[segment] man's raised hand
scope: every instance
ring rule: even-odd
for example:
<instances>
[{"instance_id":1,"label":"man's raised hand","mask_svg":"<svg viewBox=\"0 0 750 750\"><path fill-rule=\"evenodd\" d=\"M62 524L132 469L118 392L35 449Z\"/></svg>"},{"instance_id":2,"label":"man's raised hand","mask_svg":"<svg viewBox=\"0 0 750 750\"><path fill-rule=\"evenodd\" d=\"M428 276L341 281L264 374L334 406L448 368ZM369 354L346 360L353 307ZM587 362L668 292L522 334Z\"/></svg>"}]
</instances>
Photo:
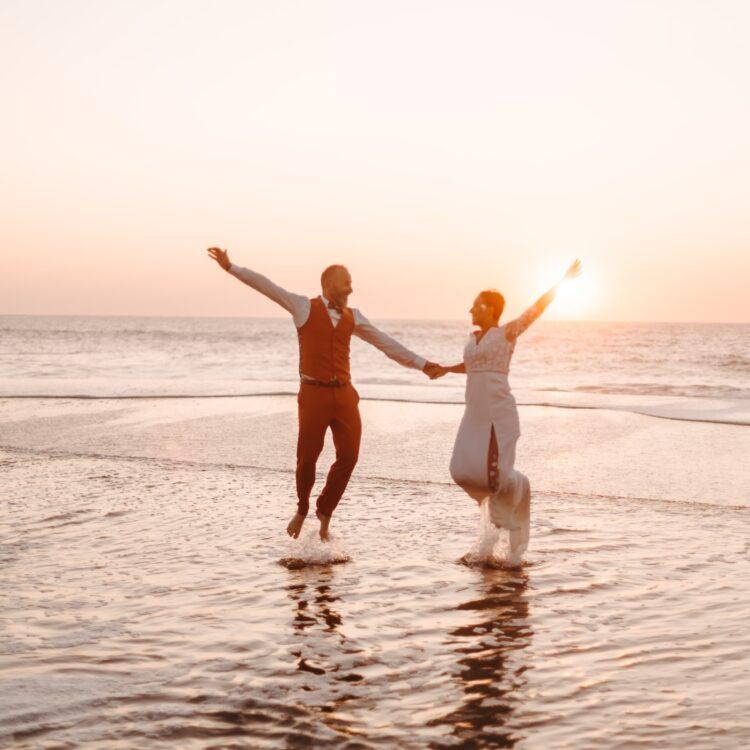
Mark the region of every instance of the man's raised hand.
<instances>
[{"instance_id":1,"label":"man's raised hand","mask_svg":"<svg viewBox=\"0 0 750 750\"><path fill-rule=\"evenodd\" d=\"M228 271L231 265L227 251L216 247L212 247L207 250L209 256L219 264L223 270Z\"/></svg>"}]
</instances>

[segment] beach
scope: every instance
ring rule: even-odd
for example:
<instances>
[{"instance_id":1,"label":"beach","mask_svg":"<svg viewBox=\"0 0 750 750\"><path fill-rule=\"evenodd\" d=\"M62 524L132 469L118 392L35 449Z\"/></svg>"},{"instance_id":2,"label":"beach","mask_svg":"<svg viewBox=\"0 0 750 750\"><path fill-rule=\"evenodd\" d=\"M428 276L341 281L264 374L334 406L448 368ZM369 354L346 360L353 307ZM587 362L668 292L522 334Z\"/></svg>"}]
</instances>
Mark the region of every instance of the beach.
<instances>
[{"instance_id":1,"label":"beach","mask_svg":"<svg viewBox=\"0 0 750 750\"><path fill-rule=\"evenodd\" d=\"M0 745L20 748L55 747L477 747L560 748L647 747L737 748L750 742L747 607L750 583L748 436L744 425L676 421L619 410L523 406L517 465L531 478L532 539L522 568L502 567L503 538L498 538L493 565L467 565L461 559L489 538L476 505L450 482L447 465L462 406L450 403L406 403L369 396L361 403L364 431L360 463L336 515L328 548L316 541L312 516L297 543L282 532L294 508L295 397L258 395L217 398L72 399L1 398L0 469L4 497L0 542L3 561L0 694ZM318 468L332 459L328 443Z\"/></svg>"},{"instance_id":2,"label":"beach","mask_svg":"<svg viewBox=\"0 0 750 750\"><path fill-rule=\"evenodd\" d=\"M743 750L750 747L750 228L748 221L750 18L749 2L298 2L10 2L1 5L3 70L0 292L0 750Z\"/></svg>"}]
</instances>

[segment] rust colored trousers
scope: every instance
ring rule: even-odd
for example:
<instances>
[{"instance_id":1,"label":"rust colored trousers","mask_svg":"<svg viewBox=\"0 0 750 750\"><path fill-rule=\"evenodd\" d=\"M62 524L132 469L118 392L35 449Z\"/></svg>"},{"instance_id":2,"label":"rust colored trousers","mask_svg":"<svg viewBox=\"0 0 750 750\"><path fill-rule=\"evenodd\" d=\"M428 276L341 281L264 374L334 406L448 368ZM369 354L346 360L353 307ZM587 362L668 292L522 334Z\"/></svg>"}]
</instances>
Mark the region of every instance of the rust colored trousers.
<instances>
[{"instance_id":1,"label":"rust colored trousers","mask_svg":"<svg viewBox=\"0 0 750 750\"><path fill-rule=\"evenodd\" d=\"M296 482L299 514L306 516L309 510L309 499L315 481L316 463L323 448L326 431L330 427L336 454L335 460L329 470L324 488L317 499L316 508L320 514L330 517L342 496L358 459L361 436L361 421L358 407L359 395L351 384L341 387L327 387L301 383L298 398L299 430L297 450Z\"/></svg>"}]
</instances>

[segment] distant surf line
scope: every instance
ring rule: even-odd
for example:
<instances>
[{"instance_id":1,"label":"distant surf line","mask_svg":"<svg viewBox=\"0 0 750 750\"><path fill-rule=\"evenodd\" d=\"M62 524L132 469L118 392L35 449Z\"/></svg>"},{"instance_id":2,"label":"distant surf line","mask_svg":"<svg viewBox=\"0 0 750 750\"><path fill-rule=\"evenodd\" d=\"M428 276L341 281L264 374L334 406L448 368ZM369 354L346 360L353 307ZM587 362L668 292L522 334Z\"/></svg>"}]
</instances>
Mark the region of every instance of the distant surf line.
<instances>
[{"instance_id":1,"label":"distant surf line","mask_svg":"<svg viewBox=\"0 0 750 750\"><path fill-rule=\"evenodd\" d=\"M67 395L53 394L22 394L0 395L0 400L89 400L96 401L113 400L117 401L211 399L277 397L296 397L298 393L289 391L271 391L267 392L228 394L160 394L106 395L74 394ZM517 406L598 411L618 411L664 420L731 426L750 427L750 422L730 419L704 418L660 414L629 407L613 405L592 405L562 404L544 401L537 402L517 402ZM390 397L361 396L359 400L373 402L463 406L465 401L414 399Z\"/></svg>"}]
</instances>

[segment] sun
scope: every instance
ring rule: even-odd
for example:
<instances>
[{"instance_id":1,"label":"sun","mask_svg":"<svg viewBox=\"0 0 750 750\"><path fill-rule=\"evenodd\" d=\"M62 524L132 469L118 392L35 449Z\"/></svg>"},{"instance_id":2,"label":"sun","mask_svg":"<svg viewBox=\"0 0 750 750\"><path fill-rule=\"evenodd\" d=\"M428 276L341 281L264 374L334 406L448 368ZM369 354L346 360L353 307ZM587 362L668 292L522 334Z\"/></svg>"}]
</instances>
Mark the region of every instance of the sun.
<instances>
[{"instance_id":1,"label":"sun","mask_svg":"<svg viewBox=\"0 0 750 750\"><path fill-rule=\"evenodd\" d=\"M595 294L595 286L591 275L584 269L581 275L577 278L563 282L560 286L556 297L551 306L551 310L565 317L578 318L590 312L594 308Z\"/></svg>"},{"instance_id":2,"label":"sun","mask_svg":"<svg viewBox=\"0 0 750 750\"><path fill-rule=\"evenodd\" d=\"M575 319L584 318L592 313L596 305L598 286L595 279L595 274L584 262L582 273L577 278L564 281L558 288L557 294L549 308L554 317L566 319ZM550 279L559 279L562 272L558 269L553 270L548 269L542 276L547 279L546 287L550 287ZM544 282L541 287L545 287Z\"/></svg>"}]
</instances>

